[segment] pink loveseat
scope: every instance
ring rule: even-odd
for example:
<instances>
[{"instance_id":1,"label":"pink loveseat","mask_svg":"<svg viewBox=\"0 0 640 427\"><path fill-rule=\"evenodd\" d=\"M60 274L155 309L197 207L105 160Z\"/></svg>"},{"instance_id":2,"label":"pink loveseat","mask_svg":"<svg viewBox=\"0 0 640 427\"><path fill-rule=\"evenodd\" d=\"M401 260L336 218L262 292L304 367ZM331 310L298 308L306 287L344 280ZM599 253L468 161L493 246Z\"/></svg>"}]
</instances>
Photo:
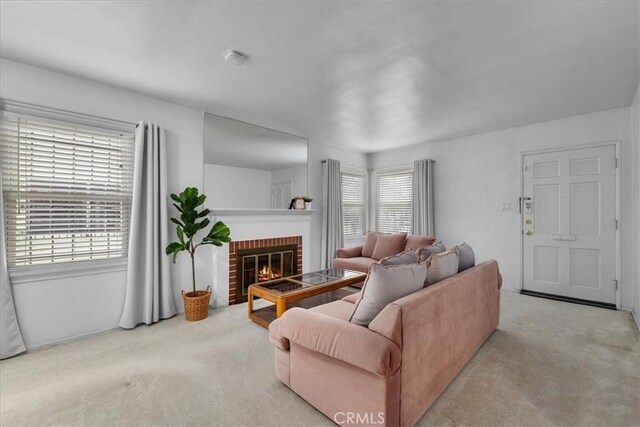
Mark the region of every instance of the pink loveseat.
<instances>
[{"instance_id":1,"label":"pink loveseat","mask_svg":"<svg viewBox=\"0 0 640 427\"><path fill-rule=\"evenodd\" d=\"M367 273L368 269L371 264L379 261L382 257L395 255L407 250L416 250L423 246L427 246L433 244L436 240L434 237L428 236L413 235L404 233L393 233L396 235L403 236L399 246L395 247L395 250L377 251L384 256L374 256L375 244L371 247L367 247L367 241L364 245L346 248L341 248L337 250L336 257L333 261L333 267L338 268L352 270ZM371 234L377 235L385 233L379 233L369 232L367 238Z\"/></svg>"},{"instance_id":2,"label":"pink loveseat","mask_svg":"<svg viewBox=\"0 0 640 427\"><path fill-rule=\"evenodd\" d=\"M275 371L278 379L336 423L342 425L412 426L419 419L468 362L497 327L499 320L501 278L496 261L490 260L387 305L367 328L349 322L359 294L310 309L292 308L279 319L271 323L269 330L270 341L275 345Z\"/></svg>"}]
</instances>

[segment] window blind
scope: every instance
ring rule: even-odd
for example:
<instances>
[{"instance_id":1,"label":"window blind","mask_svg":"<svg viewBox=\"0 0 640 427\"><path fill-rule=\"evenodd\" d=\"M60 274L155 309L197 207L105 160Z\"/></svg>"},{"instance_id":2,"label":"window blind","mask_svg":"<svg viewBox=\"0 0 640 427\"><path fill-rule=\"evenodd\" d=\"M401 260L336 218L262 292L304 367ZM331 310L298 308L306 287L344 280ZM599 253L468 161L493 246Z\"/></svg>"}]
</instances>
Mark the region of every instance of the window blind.
<instances>
[{"instance_id":1,"label":"window blind","mask_svg":"<svg viewBox=\"0 0 640 427\"><path fill-rule=\"evenodd\" d=\"M133 134L55 122L3 112L0 121L0 168L2 172L6 228L7 259L9 267L22 267L43 264L121 257L127 257L133 174Z\"/></svg>"},{"instance_id":2,"label":"window blind","mask_svg":"<svg viewBox=\"0 0 640 427\"><path fill-rule=\"evenodd\" d=\"M342 201L343 223L343 233L345 239L356 238L364 236L366 225L366 209L365 186L365 174L342 173Z\"/></svg>"},{"instance_id":3,"label":"window blind","mask_svg":"<svg viewBox=\"0 0 640 427\"><path fill-rule=\"evenodd\" d=\"M376 230L382 232L409 232L411 228L412 203L412 172L380 174L376 177L377 188L376 215Z\"/></svg>"}]
</instances>

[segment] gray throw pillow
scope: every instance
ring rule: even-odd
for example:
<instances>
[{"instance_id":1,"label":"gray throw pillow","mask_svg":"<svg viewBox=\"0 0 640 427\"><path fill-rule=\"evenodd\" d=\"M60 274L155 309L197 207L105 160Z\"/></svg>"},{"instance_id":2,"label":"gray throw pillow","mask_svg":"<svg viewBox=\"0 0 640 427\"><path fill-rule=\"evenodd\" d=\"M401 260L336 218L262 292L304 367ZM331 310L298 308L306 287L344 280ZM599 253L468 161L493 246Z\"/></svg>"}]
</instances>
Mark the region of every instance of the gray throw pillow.
<instances>
[{"instance_id":1,"label":"gray throw pillow","mask_svg":"<svg viewBox=\"0 0 640 427\"><path fill-rule=\"evenodd\" d=\"M457 252L459 257L459 261L458 272L461 272L471 267L475 266L475 256L472 248L465 242L452 248L451 249Z\"/></svg>"},{"instance_id":2,"label":"gray throw pillow","mask_svg":"<svg viewBox=\"0 0 640 427\"><path fill-rule=\"evenodd\" d=\"M458 273L459 258L457 252L449 250L441 253L435 254L428 259L425 263L427 270L425 286L431 285L445 279Z\"/></svg>"},{"instance_id":3,"label":"gray throw pillow","mask_svg":"<svg viewBox=\"0 0 640 427\"><path fill-rule=\"evenodd\" d=\"M419 262L424 262L432 255L444 252L446 251L446 248L442 241L438 241L432 245L428 246L421 247L418 251L419 257Z\"/></svg>"},{"instance_id":4,"label":"gray throw pillow","mask_svg":"<svg viewBox=\"0 0 640 427\"><path fill-rule=\"evenodd\" d=\"M368 275L362 290L362 295L349 322L363 326L368 326L371 321L390 303L395 301L400 298L422 289L426 278L427 270L425 264L415 264L399 266L385 266L375 263L369 267Z\"/></svg>"},{"instance_id":5,"label":"gray throw pillow","mask_svg":"<svg viewBox=\"0 0 640 427\"><path fill-rule=\"evenodd\" d=\"M408 250L400 254L384 258L379 261L379 264L386 266L400 265L417 264L418 260L416 252L413 250Z\"/></svg>"}]
</instances>

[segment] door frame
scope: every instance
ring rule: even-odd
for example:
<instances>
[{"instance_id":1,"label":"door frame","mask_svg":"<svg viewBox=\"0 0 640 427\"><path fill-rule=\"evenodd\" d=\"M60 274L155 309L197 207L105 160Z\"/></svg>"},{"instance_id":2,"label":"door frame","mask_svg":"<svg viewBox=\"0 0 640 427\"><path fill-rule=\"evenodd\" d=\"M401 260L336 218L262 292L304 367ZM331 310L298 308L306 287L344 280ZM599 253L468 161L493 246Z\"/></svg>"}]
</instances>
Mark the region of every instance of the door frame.
<instances>
[{"instance_id":1,"label":"door frame","mask_svg":"<svg viewBox=\"0 0 640 427\"><path fill-rule=\"evenodd\" d=\"M620 139L597 143L584 144L562 147L548 148L524 151L520 151L520 196L524 198L524 156L531 155L569 151L592 148L596 148L614 146L614 155L617 161L617 166L615 169L615 200L616 218L618 222L616 232L616 265L615 269L616 273L616 280L618 284L616 291L616 309L620 310L621 306L621 246L621 189L622 147ZM520 213L519 217L520 239L520 290L524 290L524 225L521 203L518 207Z\"/></svg>"}]
</instances>

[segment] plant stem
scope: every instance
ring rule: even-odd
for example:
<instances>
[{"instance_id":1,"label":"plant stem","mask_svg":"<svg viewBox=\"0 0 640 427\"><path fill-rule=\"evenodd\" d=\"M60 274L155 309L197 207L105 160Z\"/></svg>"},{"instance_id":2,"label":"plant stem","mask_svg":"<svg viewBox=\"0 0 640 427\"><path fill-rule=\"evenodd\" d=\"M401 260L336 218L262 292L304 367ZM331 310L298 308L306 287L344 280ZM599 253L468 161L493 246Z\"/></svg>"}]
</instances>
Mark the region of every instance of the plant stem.
<instances>
[{"instance_id":1,"label":"plant stem","mask_svg":"<svg viewBox=\"0 0 640 427\"><path fill-rule=\"evenodd\" d=\"M194 259L195 247L194 249L193 244L191 241L191 250L188 252L190 252L191 260L192 272L193 292L197 291L196 290L195 271L195 263Z\"/></svg>"}]
</instances>

